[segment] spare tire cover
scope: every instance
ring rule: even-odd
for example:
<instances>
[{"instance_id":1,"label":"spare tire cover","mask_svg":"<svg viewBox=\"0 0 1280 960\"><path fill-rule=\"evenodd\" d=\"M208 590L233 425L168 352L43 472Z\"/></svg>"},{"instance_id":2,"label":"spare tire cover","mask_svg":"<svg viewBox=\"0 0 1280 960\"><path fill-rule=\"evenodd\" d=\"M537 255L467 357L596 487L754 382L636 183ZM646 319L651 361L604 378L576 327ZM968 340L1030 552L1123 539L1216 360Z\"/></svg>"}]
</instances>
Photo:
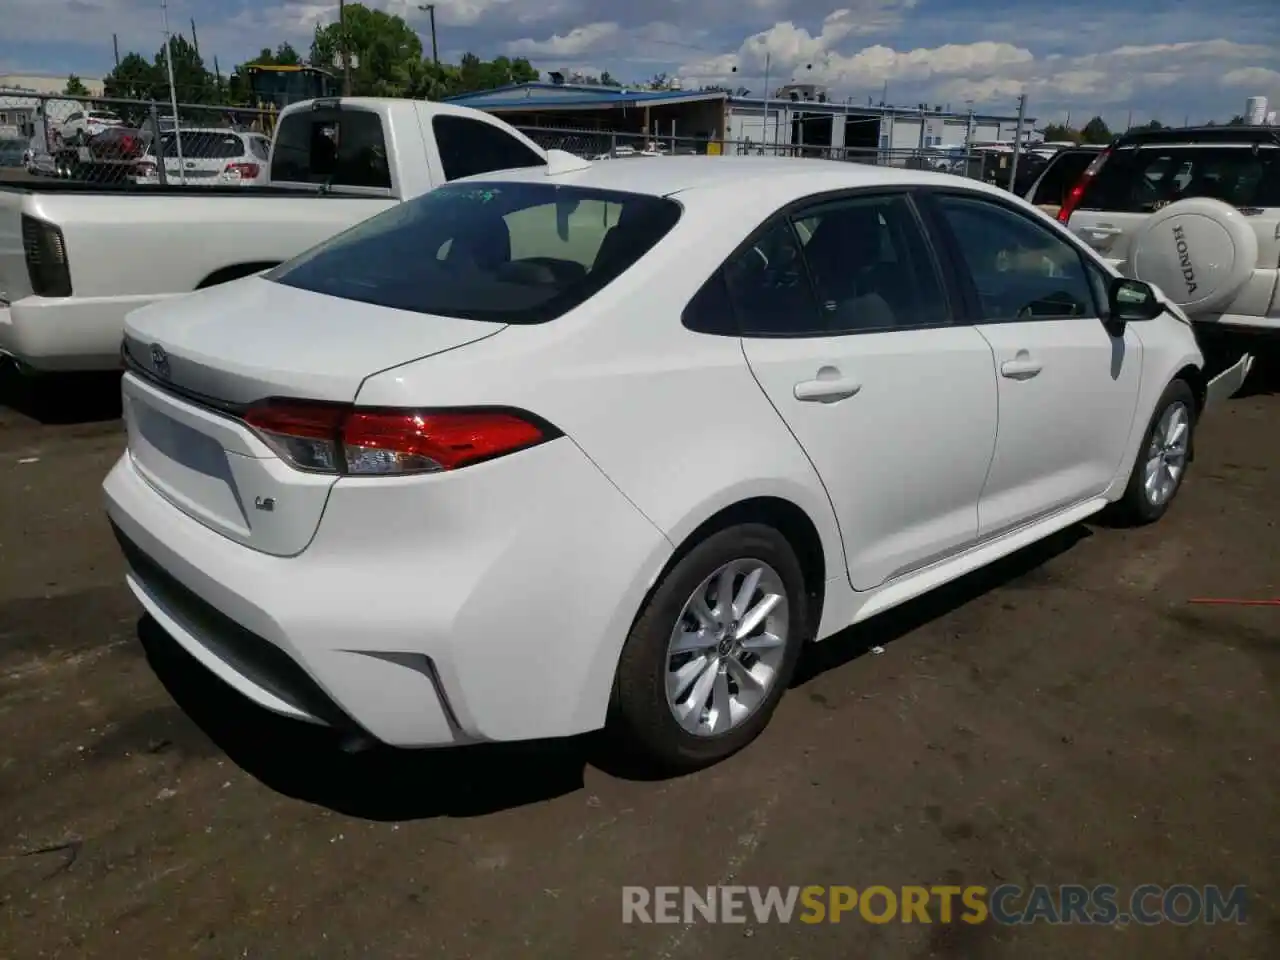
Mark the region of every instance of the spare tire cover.
<instances>
[{"instance_id":1,"label":"spare tire cover","mask_svg":"<svg viewBox=\"0 0 1280 960\"><path fill-rule=\"evenodd\" d=\"M1256 268L1258 255L1258 238L1251 225L1237 209L1221 201L1202 197L1178 201L1152 214L1139 228L1131 245L1130 266L1132 276L1157 286L1165 295L1190 315L1222 310L1234 299Z\"/></svg>"}]
</instances>

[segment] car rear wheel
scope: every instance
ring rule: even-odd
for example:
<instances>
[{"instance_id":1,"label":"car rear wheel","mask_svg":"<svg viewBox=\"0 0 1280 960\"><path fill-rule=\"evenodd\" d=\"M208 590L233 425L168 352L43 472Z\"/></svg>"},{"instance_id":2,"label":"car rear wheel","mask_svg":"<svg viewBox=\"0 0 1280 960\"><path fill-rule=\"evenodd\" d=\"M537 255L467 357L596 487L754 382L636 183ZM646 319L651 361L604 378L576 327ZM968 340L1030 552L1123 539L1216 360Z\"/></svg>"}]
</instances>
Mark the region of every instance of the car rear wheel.
<instances>
[{"instance_id":1,"label":"car rear wheel","mask_svg":"<svg viewBox=\"0 0 1280 960\"><path fill-rule=\"evenodd\" d=\"M615 683L612 727L647 761L666 770L692 770L722 760L747 745L764 729L789 683L808 628L803 575L794 551L779 531L761 524L744 524L716 532L692 548L669 569L653 591L624 644Z\"/></svg>"},{"instance_id":2,"label":"car rear wheel","mask_svg":"<svg viewBox=\"0 0 1280 960\"><path fill-rule=\"evenodd\" d=\"M1115 512L1118 519L1130 525L1141 525L1156 521L1165 514L1181 487L1190 457L1196 414L1196 403L1192 389L1184 380L1175 380L1166 389L1157 406L1147 430L1124 495L1117 503Z\"/></svg>"}]
</instances>

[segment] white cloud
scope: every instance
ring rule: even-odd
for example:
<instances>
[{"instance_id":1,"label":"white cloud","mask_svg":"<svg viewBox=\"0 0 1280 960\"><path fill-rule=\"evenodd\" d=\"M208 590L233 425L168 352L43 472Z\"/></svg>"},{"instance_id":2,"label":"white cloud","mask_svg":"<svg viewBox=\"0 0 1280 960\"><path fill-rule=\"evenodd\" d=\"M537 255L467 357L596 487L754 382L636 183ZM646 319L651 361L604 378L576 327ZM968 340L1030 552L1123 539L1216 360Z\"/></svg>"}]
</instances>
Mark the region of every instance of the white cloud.
<instances>
[{"instance_id":1,"label":"white cloud","mask_svg":"<svg viewBox=\"0 0 1280 960\"><path fill-rule=\"evenodd\" d=\"M1221 77L1221 85L1229 87L1236 87L1255 88L1260 91L1275 91L1280 94L1280 71L1259 67L1246 67L1229 71Z\"/></svg>"},{"instance_id":2,"label":"white cloud","mask_svg":"<svg viewBox=\"0 0 1280 960\"><path fill-rule=\"evenodd\" d=\"M524 38L506 44L506 51L512 55L527 56L576 57L598 50L605 44L616 41L620 33L619 25L614 22L600 22L577 27L563 35L556 34L542 41Z\"/></svg>"}]
</instances>

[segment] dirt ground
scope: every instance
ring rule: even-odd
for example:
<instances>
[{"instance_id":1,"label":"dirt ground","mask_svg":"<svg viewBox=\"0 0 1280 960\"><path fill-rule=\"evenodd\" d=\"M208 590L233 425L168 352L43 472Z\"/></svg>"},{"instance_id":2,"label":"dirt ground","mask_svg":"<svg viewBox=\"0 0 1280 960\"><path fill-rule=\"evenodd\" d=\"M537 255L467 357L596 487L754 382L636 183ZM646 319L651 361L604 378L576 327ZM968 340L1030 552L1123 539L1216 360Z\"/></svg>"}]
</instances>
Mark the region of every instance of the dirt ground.
<instances>
[{"instance_id":1,"label":"dirt ground","mask_svg":"<svg viewBox=\"0 0 1280 960\"><path fill-rule=\"evenodd\" d=\"M323 733L256 711L137 629L138 610L122 583L122 565L100 510L99 482L123 446L110 381L78 383L40 411L7 380L0 410L0 957L153 958L625 958L1037 958L1272 958L1280 956L1280 608L1189 605L1191 597L1280 597L1280 387L1264 369L1243 395L1206 417L1184 493L1163 523L1133 532L1087 525L817 648L768 731L753 747L718 768L663 783L635 779L595 740L447 753L342 755ZM1246 924L1082 927L911 924L623 925L621 886L669 884L1011 884L1248 884Z\"/></svg>"}]
</instances>

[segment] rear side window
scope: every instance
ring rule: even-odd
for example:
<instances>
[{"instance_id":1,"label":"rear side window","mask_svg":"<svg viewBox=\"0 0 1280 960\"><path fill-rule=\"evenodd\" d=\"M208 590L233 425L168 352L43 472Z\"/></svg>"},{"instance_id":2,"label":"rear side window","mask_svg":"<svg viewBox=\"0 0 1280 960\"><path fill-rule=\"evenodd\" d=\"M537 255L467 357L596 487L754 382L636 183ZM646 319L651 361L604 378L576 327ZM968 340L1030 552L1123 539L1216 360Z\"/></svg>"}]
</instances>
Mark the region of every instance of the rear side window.
<instances>
[{"instance_id":1,"label":"rear side window","mask_svg":"<svg viewBox=\"0 0 1280 960\"><path fill-rule=\"evenodd\" d=\"M1043 173L1043 179L1036 185L1036 194L1032 199L1034 203L1062 205L1069 193L1098 154L1090 151L1073 151L1067 150L1055 156Z\"/></svg>"},{"instance_id":2,"label":"rear side window","mask_svg":"<svg viewBox=\"0 0 1280 960\"><path fill-rule=\"evenodd\" d=\"M527 325L550 321L588 300L653 248L677 224L682 208L673 200L654 196L541 183L496 182L448 185L391 208L268 273L267 278L286 285L335 297L424 314Z\"/></svg>"},{"instance_id":3,"label":"rear side window","mask_svg":"<svg viewBox=\"0 0 1280 960\"><path fill-rule=\"evenodd\" d=\"M346 109L300 111L289 115L278 125L269 178L276 182L322 184L341 187L391 188L391 181L387 150L380 117L367 111Z\"/></svg>"},{"instance_id":4,"label":"rear side window","mask_svg":"<svg viewBox=\"0 0 1280 960\"><path fill-rule=\"evenodd\" d=\"M544 165L544 159L525 144L494 124L459 116L437 115L431 120L446 181L502 170Z\"/></svg>"},{"instance_id":5,"label":"rear side window","mask_svg":"<svg viewBox=\"0 0 1280 960\"><path fill-rule=\"evenodd\" d=\"M257 136L246 138L252 154L256 159L265 160L269 159L269 151L270 147L269 142L265 138Z\"/></svg>"},{"instance_id":6,"label":"rear side window","mask_svg":"<svg viewBox=\"0 0 1280 960\"><path fill-rule=\"evenodd\" d=\"M1081 207L1114 212L1150 213L1170 203L1194 197L1210 197L1238 207L1280 207L1280 148L1272 146L1235 146L1157 145L1115 150L1089 184L1081 200Z\"/></svg>"},{"instance_id":7,"label":"rear side window","mask_svg":"<svg viewBox=\"0 0 1280 960\"><path fill-rule=\"evenodd\" d=\"M209 131L182 131L181 136L182 158L190 160L228 159L242 156L245 152L244 144L239 134L231 132ZM166 158L176 158L178 154L178 139L172 132L161 136L162 156Z\"/></svg>"}]
</instances>

